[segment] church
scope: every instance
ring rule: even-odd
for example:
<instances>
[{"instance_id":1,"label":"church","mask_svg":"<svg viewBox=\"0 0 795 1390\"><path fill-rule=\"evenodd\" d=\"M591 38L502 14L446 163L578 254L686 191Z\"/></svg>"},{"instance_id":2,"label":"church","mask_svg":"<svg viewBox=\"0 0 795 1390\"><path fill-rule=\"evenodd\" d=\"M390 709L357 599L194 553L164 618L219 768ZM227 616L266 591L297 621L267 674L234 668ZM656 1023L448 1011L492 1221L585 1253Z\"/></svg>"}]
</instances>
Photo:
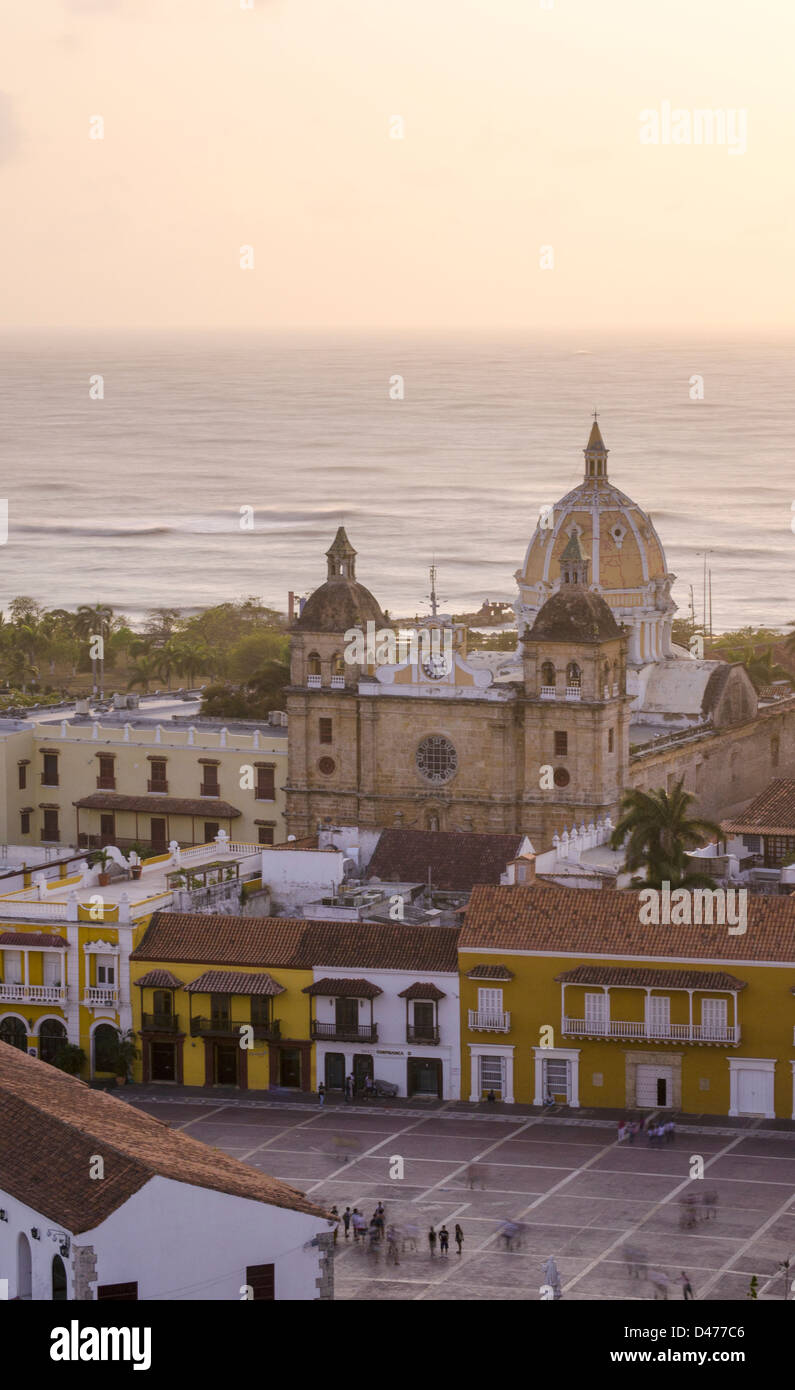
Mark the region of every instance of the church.
<instances>
[{"instance_id":1,"label":"church","mask_svg":"<svg viewBox=\"0 0 795 1390\"><path fill-rule=\"evenodd\" d=\"M311 594L291 631L287 821L291 835L311 835L320 824L528 834L538 850L548 847L554 834L617 816L626 787L669 788L682 777L704 816L733 815L795 756L795 699L762 704L743 666L699 658L672 641L673 583L660 539L648 515L608 478L608 452L595 417L586 447L583 480L539 518L517 577L515 652L467 652L466 628L445 617L429 618L422 626L443 628L449 658L391 664L351 662L351 632L389 626L374 595L356 576L356 552L341 526L327 553L327 580Z\"/></svg>"}]
</instances>

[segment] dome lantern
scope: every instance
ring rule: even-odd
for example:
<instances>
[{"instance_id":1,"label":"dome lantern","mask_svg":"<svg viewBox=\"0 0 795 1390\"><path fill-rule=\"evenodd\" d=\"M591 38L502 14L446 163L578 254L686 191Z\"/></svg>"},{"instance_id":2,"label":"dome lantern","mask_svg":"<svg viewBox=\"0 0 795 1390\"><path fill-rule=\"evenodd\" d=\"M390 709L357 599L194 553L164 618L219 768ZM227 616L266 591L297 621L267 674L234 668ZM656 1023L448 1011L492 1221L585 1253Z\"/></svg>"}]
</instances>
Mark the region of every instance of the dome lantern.
<instances>
[{"instance_id":1,"label":"dome lantern","mask_svg":"<svg viewBox=\"0 0 795 1390\"><path fill-rule=\"evenodd\" d=\"M584 452L585 462L585 478L607 477L607 458L609 450L605 447L597 421L597 411L595 410L590 435Z\"/></svg>"}]
</instances>

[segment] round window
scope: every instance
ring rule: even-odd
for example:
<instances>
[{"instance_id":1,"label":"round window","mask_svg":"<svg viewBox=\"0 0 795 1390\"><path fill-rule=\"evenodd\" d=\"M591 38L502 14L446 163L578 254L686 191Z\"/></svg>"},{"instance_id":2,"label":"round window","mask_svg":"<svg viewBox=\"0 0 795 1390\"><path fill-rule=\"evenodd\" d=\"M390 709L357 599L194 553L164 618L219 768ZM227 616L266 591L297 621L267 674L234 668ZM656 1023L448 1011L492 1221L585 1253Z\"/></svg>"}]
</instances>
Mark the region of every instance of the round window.
<instances>
[{"instance_id":1,"label":"round window","mask_svg":"<svg viewBox=\"0 0 795 1390\"><path fill-rule=\"evenodd\" d=\"M335 760L327 756L320 759L318 765L320 772L326 775L332 774L335 770Z\"/></svg>"},{"instance_id":2,"label":"round window","mask_svg":"<svg viewBox=\"0 0 795 1390\"><path fill-rule=\"evenodd\" d=\"M428 780L434 783L443 783L453 777L457 770L458 762L456 750L451 742L443 736L429 736L422 740L416 751L416 764L421 774Z\"/></svg>"},{"instance_id":3,"label":"round window","mask_svg":"<svg viewBox=\"0 0 795 1390\"><path fill-rule=\"evenodd\" d=\"M564 787L568 785L570 781L570 776L569 771L562 767L557 767L554 772L553 777L554 782L557 787Z\"/></svg>"}]
</instances>

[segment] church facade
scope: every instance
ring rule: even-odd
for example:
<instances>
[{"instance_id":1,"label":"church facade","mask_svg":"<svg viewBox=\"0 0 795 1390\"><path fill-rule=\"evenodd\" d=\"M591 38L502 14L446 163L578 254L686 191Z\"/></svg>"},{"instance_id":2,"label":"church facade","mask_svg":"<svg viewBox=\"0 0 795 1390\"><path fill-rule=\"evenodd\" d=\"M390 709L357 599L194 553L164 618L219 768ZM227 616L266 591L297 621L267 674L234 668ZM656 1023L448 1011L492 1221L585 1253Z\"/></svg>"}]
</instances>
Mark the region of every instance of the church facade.
<instances>
[{"instance_id":1,"label":"church facade","mask_svg":"<svg viewBox=\"0 0 795 1390\"><path fill-rule=\"evenodd\" d=\"M518 577L516 652L467 652L465 628L439 617L424 625L444 627L450 656L383 665L371 649L359 663L350 660L351 634L388 626L375 597L356 577L356 552L341 527L327 554L327 581L310 596L292 630L286 818L290 834L313 834L319 823L528 834L538 849L549 846L553 833L617 815L627 786L668 787L682 776L704 815L730 814L795 758L795 700L762 710L744 668L695 657L671 641L673 582L658 535L646 514L608 480L606 450L596 420L585 450L585 480L539 521Z\"/></svg>"}]
</instances>

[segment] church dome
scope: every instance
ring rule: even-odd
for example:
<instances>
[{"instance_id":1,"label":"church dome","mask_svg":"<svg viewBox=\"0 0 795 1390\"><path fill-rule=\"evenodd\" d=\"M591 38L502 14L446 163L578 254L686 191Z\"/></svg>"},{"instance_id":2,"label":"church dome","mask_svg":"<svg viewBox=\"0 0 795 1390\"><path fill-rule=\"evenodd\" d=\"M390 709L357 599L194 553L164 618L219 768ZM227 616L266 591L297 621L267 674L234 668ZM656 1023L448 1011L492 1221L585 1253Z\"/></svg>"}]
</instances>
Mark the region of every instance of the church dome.
<instances>
[{"instance_id":1,"label":"church dome","mask_svg":"<svg viewBox=\"0 0 795 1390\"><path fill-rule=\"evenodd\" d=\"M326 553L328 570L327 581L313 592L293 626L293 630L313 632L342 633L353 627L364 627L367 621L373 621L379 627L386 626L386 620L376 600L369 590L355 579L355 559L357 553L349 541L343 527L339 527L332 545Z\"/></svg>"},{"instance_id":2,"label":"church dome","mask_svg":"<svg viewBox=\"0 0 795 1390\"><path fill-rule=\"evenodd\" d=\"M353 627L363 627L369 619L381 627L386 626L386 621L375 598L366 587L354 580L339 576L328 580L310 596L294 626L299 631L341 633Z\"/></svg>"},{"instance_id":3,"label":"church dome","mask_svg":"<svg viewBox=\"0 0 795 1390\"><path fill-rule=\"evenodd\" d=\"M578 584L565 584L546 601L536 617L532 627L524 636L524 641L542 640L578 643L598 643L621 636L620 629L608 605L600 595Z\"/></svg>"}]
</instances>

